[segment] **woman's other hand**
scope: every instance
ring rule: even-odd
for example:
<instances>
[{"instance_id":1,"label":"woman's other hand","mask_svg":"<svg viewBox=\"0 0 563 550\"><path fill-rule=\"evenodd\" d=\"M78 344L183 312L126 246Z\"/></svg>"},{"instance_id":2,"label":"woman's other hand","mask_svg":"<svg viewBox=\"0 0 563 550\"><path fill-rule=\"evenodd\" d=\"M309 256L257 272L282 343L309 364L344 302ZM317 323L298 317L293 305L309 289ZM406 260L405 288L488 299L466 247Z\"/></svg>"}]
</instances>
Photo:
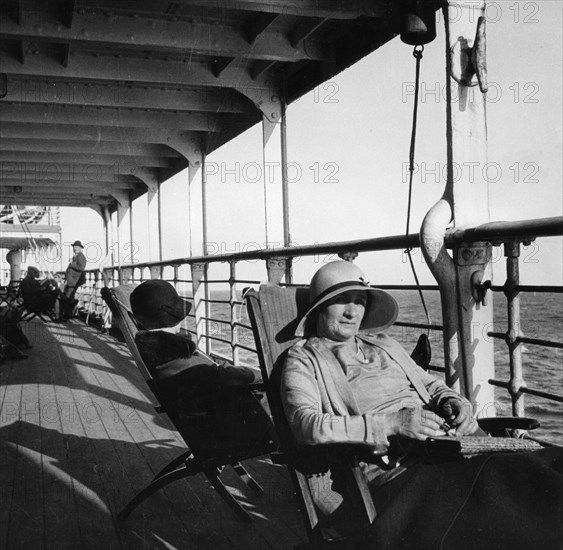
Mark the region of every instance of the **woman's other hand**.
<instances>
[{"instance_id":1,"label":"woman's other hand","mask_svg":"<svg viewBox=\"0 0 563 550\"><path fill-rule=\"evenodd\" d=\"M456 435L462 436L472 434L478 429L478 425L474 417L471 404L467 401L460 398L450 397L443 402L441 406L441 413L443 417L450 426L456 428Z\"/></svg>"},{"instance_id":2,"label":"woman's other hand","mask_svg":"<svg viewBox=\"0 0 563 550\"><path fill-rule=\"evenodd\" d=\"M424 440L430 437L435 437L443 434L442 427L443 423L443 419L432 411L420 408L403 408L396 412L387 415L388 421L388 436L397 435L413 439Z\"/></svg>"}]
</instances>

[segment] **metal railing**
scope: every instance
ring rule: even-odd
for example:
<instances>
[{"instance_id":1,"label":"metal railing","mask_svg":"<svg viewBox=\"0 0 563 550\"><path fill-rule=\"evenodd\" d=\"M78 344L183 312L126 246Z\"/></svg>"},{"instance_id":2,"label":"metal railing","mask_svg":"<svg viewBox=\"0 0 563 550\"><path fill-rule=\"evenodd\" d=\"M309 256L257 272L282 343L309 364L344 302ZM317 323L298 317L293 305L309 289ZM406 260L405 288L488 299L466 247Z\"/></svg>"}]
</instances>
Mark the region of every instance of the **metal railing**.
<instances>
[{"instance_id":1,"label":"metal railing","mask_svg":"<svg viewBox=\"0 0 563 550\"><path fill-rule=\"evenodd\" d=\"M250 326L241 319L242 302L237 295L237 286L259 285L258 280L237 279L237 267L240 262L262 260L265 264L268 281L279 284L293 259L305 256L336 254L346 259L352 259L361 252L375 252L420 247L419 235L406 235L282 248L256 250L234 253L184 258L154 262L144 262L105 269L103 274L90 270L87 283L79 296L89 315L107 320L107 311L100 297L100 288L105 284L113 285L130 282L138 282L151 278L167 280L176 286L180 292L190 297L195 304L185 329L195 335L199 347L221 358L239 363L240 352L255 353ZM508 300L507 332L489 331L487 336L507 342L511 377L507 380L490 379L488 383L508 390L512 403L513 415L525 416L524 393L563 403L563 394L528 387L523 372L521 344L563 349L563 343L543 338L528 338L523 335L520 324L520 294L524 292L563 292L563 287L521 285L519 279L519 257L521 244L527 245L538 237L563 236L563 217L514 222L493 222L473 228L448 230L445 244L451 249L463 242L488 241L494 246L503 246L507 268L507 278L504 286L483 285L483 292L503 292ZM208 267L218 263L226 263L230 266L228 278L208 279ZM397 321L396 326L408 327L431 331L442 331L442 325ZM227 300L212 298L210 292L213 285L228 285L229 295ZM213 305L222 305L228 308L228 318L215 318L211 312ZM414 290L419 288L412 285L379 285L377 287L392 290ZM212 342L217 342L230 351L229 356L213 349ZM437 290L438 286L424 285L421 290ZM443 367L433 366L434 370L443 371Z\"/></svg>"}]
</instances>

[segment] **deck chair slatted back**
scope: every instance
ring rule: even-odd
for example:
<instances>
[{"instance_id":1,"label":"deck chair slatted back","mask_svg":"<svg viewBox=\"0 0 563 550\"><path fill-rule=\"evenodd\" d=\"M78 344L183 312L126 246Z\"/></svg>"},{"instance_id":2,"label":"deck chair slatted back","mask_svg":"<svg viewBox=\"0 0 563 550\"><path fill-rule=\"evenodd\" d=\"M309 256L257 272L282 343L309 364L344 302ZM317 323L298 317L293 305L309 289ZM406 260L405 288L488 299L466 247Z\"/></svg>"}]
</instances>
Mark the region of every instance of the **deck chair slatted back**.
<instances>
[{"instance_id":1,"label":"deck chair slatted back","mask_svg":"<svg viewBox=\"0 0 563 550\"><path fill-rule=\"evenodd\" d=\"M188 450L165 466L149 485L131 500L118 516L118 520L123 520L144 500L164 486L176 480L203 472L223 499L242 521L250 521L251 517L241 504L222 482L220 476L224 466L230 465L245 484L255 493L262 494L263 489L244 467L241 461L250 458L267 454L274 448L272 441L252 447L235 447L221 446L222 440L214 439L215 431L205 432L201 427L207 416L214 418L208 411L197 412L191 416L179 413L174 406L169 406L166 394L162 392L144 362L135 342L135 338L138 328L130 307L130 295L137 285L129 284L111 288L102 288L102 295L119 326L128 348L142 376L159 403L154 409L160 413L165 412L169 417L188 447ZM249 405L245 412L252 415L257 409L259 418L264 417L268 424L267 429L271 432L269 421L260 405L249 391L241 397L242 402Z\"/></svg>"},{"instance_id":2,"label":"deck chair slatted back","mask_svg":"<svg viewBox=\"0 0 563 550\"><path fill-rule=\"evenodd\" d=\"M288 350L299 338L293 336L299 320L307 310L309 302L307 287L282 287L264 283L257 291L253 289L246 291L245 297L270 408L279 438L280 450L278 460L288 466L300 503L310 541L310 548L320 548L329 542L326 527L330 525L329 517L342 501L341 495L332 491L329 466L336 463L326 458L340 453L343 459L342 463L346 469L347 483L361 509L360 513L364 524L371 523L375 517L375 508L356 458L345 451L345 446L338 446L338 450L329 445L305 448L297 446L292 436L284 414L279 392L279 377Z\"/></svg>"}]
</instances>

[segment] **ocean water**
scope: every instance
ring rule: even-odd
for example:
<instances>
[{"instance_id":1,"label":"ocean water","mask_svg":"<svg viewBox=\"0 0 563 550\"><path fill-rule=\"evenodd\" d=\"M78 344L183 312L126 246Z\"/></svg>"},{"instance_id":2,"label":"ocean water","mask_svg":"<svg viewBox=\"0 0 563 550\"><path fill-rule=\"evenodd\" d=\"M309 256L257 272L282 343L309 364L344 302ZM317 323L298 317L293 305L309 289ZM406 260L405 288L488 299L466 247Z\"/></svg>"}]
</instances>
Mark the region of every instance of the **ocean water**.
<instances>
[{"instance_id":1,"label":"ocean water","mask_svg":"<svg viewBox=\"0 0 563 550\"><path fill-rule=\"evenodd\" d=\"M521 295L521 330L526 337L563 342L563 294L547 293L526 293ZM563 350L528 344L522 346L522 357L524 378L529 388L563 395ZM542 398L525 394L526 415L538 419L541 426L530 434L563 445L563 404ZM427 323L418 293L414 291L391 291L400 304L399 321ZM510 375L508 349L503 340L494 339L496 379L508 381ZM387 331L409 351L413 349L422 330L403 327L392 327ZM502 294L494 293L494 332L507 332L506 300ZM429 291L424 293L432 324L442 325L441 313L438 293ZM431 331L429 335L432 348L432 365L444 366L441 332ZM506 389L495 387L497 415L512 415L510 396ZM229 304L211 304L211 317L224 320L229 318ZM250 348L255 348L251 330L239 327L237 333L239 343ZM230 329L227 324L215 323L211 331L217 338L230 339ZM230 357L230 346L212 340L212 350L226 356ZM241 363L257 365L257 360L254 354L241 350L239 359ZM236 313L241 324L249 325L245 306L236 306ZM212 298L218 300L228 300L228 292L213 292ZM438 377L442 377L442 373L434 373Z\"/></svg>"}]
</instances>

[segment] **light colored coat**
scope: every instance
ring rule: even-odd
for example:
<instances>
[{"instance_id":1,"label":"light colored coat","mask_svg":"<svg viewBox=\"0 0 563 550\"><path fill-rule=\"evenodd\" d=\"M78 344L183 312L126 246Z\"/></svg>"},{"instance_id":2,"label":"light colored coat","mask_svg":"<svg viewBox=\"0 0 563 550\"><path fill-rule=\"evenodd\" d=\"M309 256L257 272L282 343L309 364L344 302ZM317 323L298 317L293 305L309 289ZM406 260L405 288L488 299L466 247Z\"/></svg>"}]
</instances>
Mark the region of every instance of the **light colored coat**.
<instances>
[{"instance_id":1,"label":"light colored coat","mask_svg":"<svg viewBox=\"0 0 563 550\"><path fill-rule=\"evenodd\" d=\"M281 397L288 422L297 441L304 444L348 443L366 443L372 445L378 453L385 454L390 446L386 434L386 414L361 414L351 388L341 366L331 350L317 336L297 343L288 353L281 379ZM421 406L425 405L438 412L441 402L448 397L460 398L459 394L453 391L415 364L399 343L385 334L370 334L360 337L364 342L382 348L400 366L421 399Z\"/></svg>"}]
</instances>

